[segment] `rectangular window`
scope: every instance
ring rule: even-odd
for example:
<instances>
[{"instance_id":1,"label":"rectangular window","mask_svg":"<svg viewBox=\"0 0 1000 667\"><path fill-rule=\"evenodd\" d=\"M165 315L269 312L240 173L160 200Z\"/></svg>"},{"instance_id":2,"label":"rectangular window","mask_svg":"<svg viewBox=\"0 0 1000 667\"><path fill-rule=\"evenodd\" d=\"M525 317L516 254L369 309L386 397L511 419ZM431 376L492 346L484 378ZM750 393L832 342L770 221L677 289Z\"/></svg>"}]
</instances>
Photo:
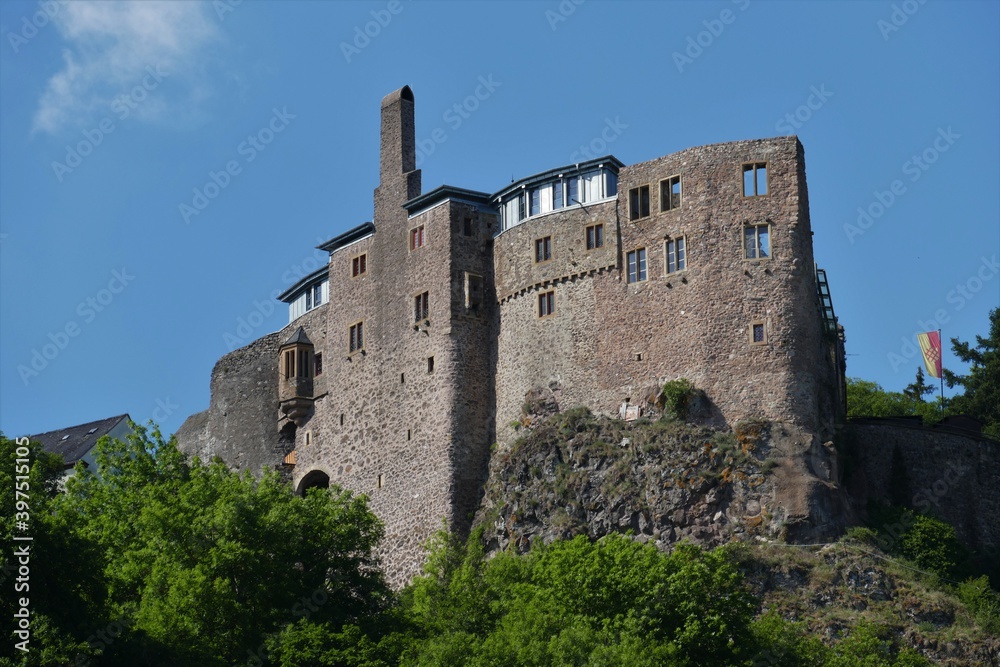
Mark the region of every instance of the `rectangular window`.
<instances>
[{"instance_id":1,"label":"rectangular window","mask_svg":"<svg viewBox=\"0 0 1000 667\"><path fill-rule=\"evenodd\" d=\"M362 350L364 346L363 331L363 322L358 322L358 323L350 327L350 352Z\"/></svg>"},{"instance_id":2,"label":"rectangular window","mask_svg":"<svg viewBox=\"0 0 1000 667\"><path fill-rule=\"evenodd\" d=\"M429 293L426 291L414 297L414 319L417 323L428 319L428 315Z\"/></svg>"},{"instance_id":3,"label":"rectangular window","mask_svg":"<svg viewBox=\"0 0 1000 667\"><path fill-rule=\"evenodd\" d=\"M533 216L539 214L541 211L541 192L540 188L535 188L530 191L530 202L529 215Z\"/></svg>"},{"instance_id":4,"label":"rectangular window","mask_svg":"<svg viewBox=\"0 0 1000 667\"><path fill-rule=\"evenodd\" d=\"M463 234L466 236L472 236L473 232L472 217L465 217L463 221Z\"/></svg>"},{"instance_id":5,"label":"rectangular window","mask_svg":"<svg viewBox=\"0 0 1000 667\"><path fill-rule=\"evenodd\" d=\"M645 185L629 190L629 197L630 204L629 213L629 220L636 220L650 216L649 203L649 186Z\"/></svg>"},{"instance_id":6,"label":"rectangular window","mask_svg":"<svg viewBox=\"0 0 1000 667\"><path fill-rule=\"evenodd\" d=\"M546 261L551 259L551 236L535 240L535 262L537 263Z\"/></svg>"},{"instance_id":7,"label":"rectangular window","mask_svg":"<svg viewBox=\"0 0 1000 667\"><path fill-rule=\"evenodd\" d=\"M510 228L518 224L523 219L523 207L519 203L523 197L519 194L504 202L503 208L503 218L504 229ZM522 212L520 216L518 211Z\"/></svg>"},{"instance_id":8,"label":"rectangular window","mask_svg":"<svg viewBox=\"0 0 1000 667\"><path fill-rule=\"evenodd\" d=\"M538 295L538 317L544 317L554 314L554 291L549 291Z\"/></svg>"},{"instance_id":9,"label":"rectangular window","mask_svg":"<svg viewBox=\"0 0 1000 667\"><path fill-rule=\"evenodd\" d=\"M313 293L311 288L306 291L306 311L312 310L314 306L313 299Z\"/></svg>"},{"instance_id":10,"label":"rectangular window","mask_svg":"<svg viewBox=\"0 0 1000 667\"><path fill-rule=\"evenodd\" d=\"M295 378L295 354L294 350L289 350L285 352L284 363L284 372L285 378Z\"/></svg>"},{"instance_id":11,"label":"rectangular window","mask_svg":"<svg viewBox=\"0 0 1000 667\"><path fill-rule=\"evenodd\" d=\"M317 307L323 304L322 293L322 284L318 284L312 288L313 294L313 307Z\"/></svg>"},{"instance_id":12,"label":"rectangular window","mask_svg":"<svg viewBox=\"0 0 1000 667\"><path fill-rule=\"evenodd\" d=\"M410 231L410 249L413 250L424 246L425 240L425 235L424 226L422 225Z\"/></svg>"},{"instance_id":13,"label":"rectangular window","mask_svg":"<svg viewBox=\"0 0 1000 667\"><path fill-rule=\"evenodd\" d=\"M564 206L564 192L563 183L561 180L553 183L552 186L553 210L559 209Z\"/></svg>"},{"instance_id":14,"label":"rectangular window","mask_svg":"<svg viewBox=\"0 0 1000 667\"><path fill-rule=\"evenodd\" d=\"M755 162L743 164L743 193L745 197L768 195L768 185L767 162Z\"/></svg>"},{"instance_id":15,"label":"rectangular window","mask_svg":"<svg viewBox=\"0 0 1000 667\"><path fill-rule=\"evenodd\" d=\"M310 355L304 350L299 350L297 354L298 358L298 370L297 377L305 378L309 378L313 376L313 370L310 364Z\"/></svg>"},{"instance_id":16,"label":"rectangular window","mask_svg":"<svg viewBox=\"0 0 1000 667\"><path fill-rule=\"evenodd\" d=\"M769 227L765 224L760 225L753 225L744 227L744 235L745 259L765 259L770 257L769 234Z\"/></svg>"},{"instance_id":17,"label":"rectangular window","mask_svg":"<svg viewBox=\"0 0 1000 667\"><path fill-rule=\"evenodd\" d=\"M750 325L750 342L754 345L762 345L767 344L766 328L764 322L755 322Z\"/></svg>"},{"instance_id":18,"label":"rectangular window","mask_svg":"<svg viewBox=\"0 0 1000 667\"><path fill-rule=\"evenodd\" d=\"M604 243L604 236L603 223L586 227L586 239L587 249L589 250L603 247Z\"/></svg>"},{"instance_id":19,"label":"rectangular window","mask_svg":"<svg viewBox=\"0 0 1000 667\"><path fill-rule=\"evenodd\" d=\"M320 376L322 373L322 353L316 353L314 356L314 360L315 376Z\"/></svg>"},{"instance_id":20,"label":"rectangular window","mask_svg":"<svg viewBox=\"0 0 1000 667\"><path fill-rule=\"evenodd\" d=\"M683 236L676 239L671 239L666 242L666 261L667 273L671 273L684 270L686 267L686 257L685 240Z\"/></svg>"},{"instance_id":21,"label":"rectangular window","mask_svg":"<svg viewBox=\"0 0 1000 667\"><path fill-rule=\"evenodd\" d=\"M681 203L681 180L679 175L661 181L660 186L660 211L667 211L679 208Z\"/></svg>"},{"instance_id":22,"label":"rectangular window","mask_svg":"<svg viewBox=\"0 0 1000 667\"><path fill-rule=\"evenodd\" d=\"M628 266L627 283L633 283L647 280L646 265L646 250L642 248L627 253L627 262Z\"/></svg>"},{"instance_id":23,"label":"rectangular window","mask_svg":"<svg viewBox=\"0 0 1000 667\"><path fill-rule=\"evenodd\" d=\"M574 176L567 179L568 186L567 207L576 204L580 204L579 193L579 177Z\"/></svg>"},{"instance_id":24,"label":"rectangular window","mask_svg":"<svg viewBox=\"0 0 1000 667\"><path fill-rule=\"evenodd\" d=\"M429 374L434 372L435 365L435 361L433 356L427 358L427 371Z\"/></svg>"},{"instance_id":25,"label":"rectangular window","mask_svg":"<svg viewBox=\"0 0 1000 667\"><path fill-rule=\"evenodd\" d=\"M480 314L483 298L483 277L473 274L466 274L466 308L469 313L476 314Z\"/></svg>"},{"instance_id":26,"label":"rectangular window","mask_svg":"<svg viewBox=\"0 0 1000 667\"><path fill-rule=\"evenodd\" d=\"M367 269L367 254L363 254L352 259L352 277L357 277L366 273Z\"/></svg>"},{"instance_id":27,"label":"rectangular window","mask_svg":"<svg viewBox=\"0 0 1000 667\"><path fill-rule=\"evenodd\" d=\"M583 186L583 196L581 201L586 202L590 202L597 201L603 198L602 186L603 184L603 176L601 171L593 171L582 175L581 178Z\"/></svg>"},{"instance_id":28,"label":"rectangular window","mask_svg":"<svg viewBox=\"0 0 1000 667\"><path fill-rule=\"evenodd\" d=\"M617 175L609 171L605 173L606 185L606 197L617 196L617 183L618 179Z\"/></svg>"}]
</instances>

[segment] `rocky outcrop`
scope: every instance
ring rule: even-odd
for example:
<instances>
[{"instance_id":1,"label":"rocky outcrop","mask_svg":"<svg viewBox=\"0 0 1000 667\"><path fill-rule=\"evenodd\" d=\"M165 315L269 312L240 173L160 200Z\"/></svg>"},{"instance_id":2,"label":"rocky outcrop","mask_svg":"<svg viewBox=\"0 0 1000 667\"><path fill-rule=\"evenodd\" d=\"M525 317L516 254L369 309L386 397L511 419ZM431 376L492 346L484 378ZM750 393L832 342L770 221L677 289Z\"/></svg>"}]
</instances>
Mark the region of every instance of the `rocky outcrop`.
<instances>
[{"instance_id":1,"label":"rocky outcrop","mask_svg":"<svg viewBox=\"0 0 1000 667\"><path fill-rule=\"evenodd\" d=\"M810 462L801 460L802 440L786 426L745 421L731 431L667 420L627 422L595 416L582 407L558 414L526 428L524 437L494 454L482 504L475 523L487 525L488 549L527 549L535 538L548 542L585 533L595 538L614 532L631 532L640 540L666 546L683 539L708 546L755 537L793 539L810 533L809 527L831 529L829 504L816 489L825 483L807 470Z\"/></svg>"}]
</instances>

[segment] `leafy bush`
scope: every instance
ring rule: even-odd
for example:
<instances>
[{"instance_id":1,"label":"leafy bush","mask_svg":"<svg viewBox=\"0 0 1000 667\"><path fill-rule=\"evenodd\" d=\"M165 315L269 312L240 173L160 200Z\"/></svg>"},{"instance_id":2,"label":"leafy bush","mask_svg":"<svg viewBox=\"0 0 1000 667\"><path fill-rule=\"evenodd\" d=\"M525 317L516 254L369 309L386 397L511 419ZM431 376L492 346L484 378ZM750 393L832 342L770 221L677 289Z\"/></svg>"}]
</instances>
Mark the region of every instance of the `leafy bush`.
<instances>
[{"instance_id":1,"label":"leafy bush","mask_svg":"<svg viewBox=\"0 0 1000 667\"><path fill-rule=\"evenodd\" d=\"M686 419L689 413L691 402L696 390L693 384L685 378L665 382L660 394L660 399L665 416L675 419Z\"/></svg>"},{"instance_id":2,"label":"leafy bush","mask_svg":"<svg viewBox=\"0 0 1000 667\"><path fill-rule=\"evenodd\" d=\"M958 585L957 590L957 595L975 617L978 624L987 632L995 636L1000 635L1000 596L990 588L988 577L984 575L977 578L970 578Z\"/></svg>"}]
</instances>

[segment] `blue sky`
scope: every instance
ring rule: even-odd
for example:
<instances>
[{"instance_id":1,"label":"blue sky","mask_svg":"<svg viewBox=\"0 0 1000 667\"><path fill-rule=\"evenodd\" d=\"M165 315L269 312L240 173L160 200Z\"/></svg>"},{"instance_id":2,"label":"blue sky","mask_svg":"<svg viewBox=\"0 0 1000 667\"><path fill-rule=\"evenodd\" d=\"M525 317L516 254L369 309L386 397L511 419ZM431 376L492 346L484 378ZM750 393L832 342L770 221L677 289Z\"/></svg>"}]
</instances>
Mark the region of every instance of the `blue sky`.
<instances>
[{"instance_id":1,"label":"blue sky","mask_svg":"<svg viewBox=\"0 0 1000 667\"><path fill-rule=\"evenodd\" d=\"M628 165L702 144L796 133L805 147L816 259L828 272L837 315L847 331L848 372L898 390L912 380L917 364L914 333L934 327L965 340L986 332L988 311L1000 304L1000 172L1000 2L812 2L419 2L20 2L5 0L0 6L0 426L7 436L39 432L127 412L140 421L155 419L168 434L209 403L209 377L214 362L236 345L285 326L288 310L271 297L326 260L315 245L372 217L372 190L377 186L378 112L381 96L407 83L413 88L425 192L443 183L491 192L518 178L594 155L612 153ZM958 367L948 350L945 367Z\"/></svg>"}]
</instances>

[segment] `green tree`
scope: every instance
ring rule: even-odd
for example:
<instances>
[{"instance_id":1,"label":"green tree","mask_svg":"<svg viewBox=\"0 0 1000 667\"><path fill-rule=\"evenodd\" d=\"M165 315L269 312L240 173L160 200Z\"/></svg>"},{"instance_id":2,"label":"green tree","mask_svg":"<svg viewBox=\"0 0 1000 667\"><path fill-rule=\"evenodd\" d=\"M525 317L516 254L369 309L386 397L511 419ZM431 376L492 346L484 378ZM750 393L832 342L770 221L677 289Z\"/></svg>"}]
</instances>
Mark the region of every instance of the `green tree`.
<instances>
[{"instance_id":1,"label":"green tree","mask_svg":"<svg viewBox=\"0 0 1000 667\"><path fill-rule=\"evenodd\" d=\"M915 381L909 385L903 390L903 394L910 399L923 402L925 395L935 392L935 386L928 384L925 380L925 376L922 367L918 366L916 373Z\"/></svg>"},{"instance_id":2,"label":"green tree","mask_svg":"<svg viewBox=\"0 0 1000 667\"><path fill-rule=\"evenodd\" d=\"M929 403L902 392L889 392L877 383L856 378L847 378L847 418L919 416L925 421L932 422L940 420L943 414L951 414L951 409L946 410L942 413L940 401ZM915 386L911 384L907 389Z\"/></svg>"},{"instance_id":3,"label":"green tree","mask_svg":"<svg viewBox=\"0 0 1000 667\"><path fill-rule=\"evenodd\" d=\"M962 386L964 393L952 399L953 412L971 415L984 422L984 434L1000 440L1000 308L996 308L991 311L989 318L989 335L985 338L977 335L975 347L956 338L951 339L953 352L962 361L970 365L968 375L960 375L945 369L944 378L949 387Z\"/></svg>"},{"instance_id":4,"label":"green tree","mask_svg":"<svg viewBox=\"0 0 1000 667\"><path fill-rule=\"evenodd\" d=\"M74 664L89 651L100 655L85 664L215 666L265 663L272 640L297 621L311 620L355 640L351 626L377 616L392 600L372 552L383 534L380 523L368 510L364 499L336 489L315 489L304 498L295 496L274 472L259 478L230 471L220 462L187 461L172 441L165 441L157 430L133 425L134 432L125 442L104 438L97 444L98 477L79 466L63 494L54 495L42 511L83 552L98 553L92 569L100 584L96 594L81 595L77 582L60 581L55 588L58 595L83 598L78 606L93 602L94 611L75 615L79 629L65 624L52 614L53 644L65 647L56 659L42 660L45 665ZM117 629L102 642L72 643L110 627ZM51 561L72 571L77 553Z\"/></svg>"},{"instance_id":5,"label":"green tree","mask_svg":"<svg viewBox=\"0 0 1000 667\"><path fill-rule=\"evenodd\" d=\"M87 640L96 628L107 624L103 600L104 585L102 553L82 535L75 523L54 512L64 468L62 458L44 451L38 443L29 443L24 439L11 440L0 434L0 485L4 510L0 518L2 553L0 557L0 584L5 589L0 598L1 627L4 640L0 648L0 665L25 667L70 665L80 656L93 656L97 651ZM30 638L26 652L17 649L14 644L24 639L13 633L19 628L14 616L21 608L19 602L22 597L28 600ZM15 555L15 550L28 552L27 556ZM15 536L32 540L14 540Z\"/></svg>"}]
</instances>

